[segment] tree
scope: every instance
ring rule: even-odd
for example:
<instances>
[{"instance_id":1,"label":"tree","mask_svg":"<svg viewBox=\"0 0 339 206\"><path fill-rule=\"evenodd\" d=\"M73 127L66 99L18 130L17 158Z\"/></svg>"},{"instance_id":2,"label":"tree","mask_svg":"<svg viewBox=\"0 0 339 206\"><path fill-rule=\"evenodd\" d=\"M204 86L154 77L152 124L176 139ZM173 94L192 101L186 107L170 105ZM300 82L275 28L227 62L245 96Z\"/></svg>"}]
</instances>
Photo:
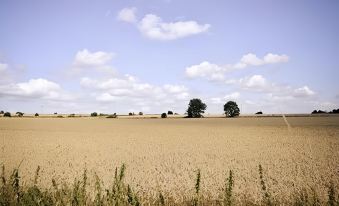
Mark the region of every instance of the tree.
<instances>
[{"instance_id":1,"label":"tree","mask_svg":"<svg viewBox=\"0 0 339 206\"><path fill-rule=\"evenodd\" d=\"M198 118L203 117L202 114L203 113L204 113L207 107L205 103L203 103L200 99L194 98L196 99L191 99L188 106L187 112L188 118Z\"/></svg>"},{"instance_id":2,"label":"tree","mask_svg":"<svg viewBox=\"0 0 339 206\"><path fill-rule=\"evenodd\" d=\"M259 115L264 113L261 111L257 112L254 114Z\"/></svg>"},{"instance_id":3,"label":"tree","mask_svg":"<svg viewBox=\"0 0 339 206\"><path fill-rule=\"evenodd\" d=\"M234 117L239 115L240 114L240 110L236 102L232 101L228 101L224 106L224 110L226 115L226 117Z\"/></svg>"},{"instance_id":4,"label":"tree","mask_svg":"<svg viewBox=\"0 0 339 206\"><path fill-rule=\"evenodd\" d=\"M173 115L173 111L168 111L167 115L168 114L169 115Z\"/></svg>"},{"instance_id":5,"label":"tree","mask_svg":"<svg viewBox=\"0 0 339 206\"><path fill-rule=\"evenodd\" d=\"M166 113L162 113L161 116L161 118L167 118L167 114Z\"/></svg>"},{"instance_id":6,"label":"tree","mask_svg":"<svg viewBox=\"0 0 339 206\"><path fill-rule=\"evenodd\" d=\"M143 112L139 112L139 115L143 115Z\"/></svg>"},{"instance_id":7,"label":"tree","mask_svg":"<svg viewBox=\"0 0 339 206\"><path fill-rule=\"evenodd\" d=\"M4 114L4 111L0 111L0 114Z\"/></svg>"},{"instance_id":8,"label":"tree","mask_svg":"<svg viewBox=\"0 0 339 206\"><path fill-rule=\"evenodd\" d=\"M24 114L25 113L20 112L16 112L16 114L18 117L22 117Z\"/></svg>"},{"instance_id":9,"label":"tree","mask_svg":"<svg viewBox=\"0 0 339 206\"><path fill-rule=\"evenodd\" d=\"M9 112L5 112L4 115L4 117L11 117L11 113Z\"/></svg>"},{"instance_id":10,"label":"tree","mask_svg":"<svg viewBox=\"0 0 339 206\"><path fill-rule=\"evenodd\" d=\"M98 116L97 112L93 112L92 114L91 112L91 117L95 117Z\"/></svg>"},{"instance_id":11,"label":"tree","mask_svg":"<svg viewBox=\"0 0 339 206\"><path fill-rule=\"evenodd\" d=\"M35 117L38 117L40 115L37 113L35 113Z\"/></svg>"}]
</instances>

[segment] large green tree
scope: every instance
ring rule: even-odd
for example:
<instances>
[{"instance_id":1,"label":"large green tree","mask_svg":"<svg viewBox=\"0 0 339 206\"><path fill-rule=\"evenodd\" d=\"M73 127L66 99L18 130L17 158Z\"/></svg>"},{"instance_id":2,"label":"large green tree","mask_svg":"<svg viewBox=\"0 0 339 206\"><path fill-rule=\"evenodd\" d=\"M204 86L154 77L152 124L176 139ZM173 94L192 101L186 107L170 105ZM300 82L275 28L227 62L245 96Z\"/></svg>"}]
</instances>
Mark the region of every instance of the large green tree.
<instances>
[{"instance_id":1,"label":"large green tree","mask_svg":"<svg viewBox=\"0 0 339 206\"><path fill-rule=\"evenodd\" d=\"M239 116L240 112L240 110L236 102L232 101L228 101L224 106L224 109L226 117L232 117Z\"/></svg>"},{"instance_id":2,"label":"large green tree","mask_svg":"<svg viewBox=\"0 0 339 206\"><path fill-rule=\"evenodd\" d=\"M186 117L193 118L198 118L202 117L202 112L203 114L207 107L205 103L203 103L200 99L194 98L196 99L191 99L188 106L187 112L188 116Z\"/></svg>"}]
</instances>

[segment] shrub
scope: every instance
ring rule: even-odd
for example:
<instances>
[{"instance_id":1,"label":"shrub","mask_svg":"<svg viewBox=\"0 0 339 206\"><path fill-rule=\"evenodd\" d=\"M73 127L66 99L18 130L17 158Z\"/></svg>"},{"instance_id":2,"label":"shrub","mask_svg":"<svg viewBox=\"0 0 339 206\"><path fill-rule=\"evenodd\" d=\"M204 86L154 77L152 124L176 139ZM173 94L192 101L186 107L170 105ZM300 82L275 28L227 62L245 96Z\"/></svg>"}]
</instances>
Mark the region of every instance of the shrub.
<instances>
[{"instance_id":1,"label":"shrub","mask_svg":"<svg viewBox=\"0 0 339 206\"><path fill-rule=\"evenodd\" d=\"M261 111L255 113L256 115L260 115L264 113Z\"/></svg>"},{"instance_id":2,"label":"shrub","mask_svg":"<svg viewBox=\"0 0 339 206\"><path fill-rule=\"evenodd\" d=\"M4 114L4 111L0 111L0 114Z\"/></svg>"},{"instance_id":3,"label":"shrub","mask_svg":"<svg viewBox=\"0 0 339 206\"><path fill-rule=\"evenodd\" d=\"M143 112L139 112L139 115L143 115Z\"/></svg>"},{"instance_id":4,"label":"shrub","mask_svg":"<svg viewBox=\"0 0 339 206\"><path fill-rule=\"evenodd\" d=\"M57 115L59 113L55 112L54 111L54 115Z\"/></svg>"},{"instance_id":5,"label":"shrub","mask_svg":"<svg viewBox=\"0 0 339 206\"><path fill-rule=\"evenodd\" d=\"M167 114L166 113L162 113L161 116L161 118L167 118Z\"/></svg>"},{"instance_id":6,"label":"shrub","mask_svg":"<svg viewBox=\"0 0 339 206\"><path fill-rule=\"evenodd\" d=\"M224 109L226 117L234 117L239 115L240 114L240 110L236 102L232 101L228 101L224 106Z\"/></svg>"},{"instance_id":7,"label":"shrub","mask_svg":"<svg viewBox=\"0 0 339 206\"><path fill-rule=\"evenodd\" d=\"M6 117L11 117L11 113L9 112L5 112L3 116Z\"/></svg>"},{"instance_id":8,"label":"shrub","mask_svg":"<svg viewBox=\"0 0 339 206\"><path fill-rule=\"evenodd\" d=\"M117 116L115 112L114 114L110 115L109 115L105 118L117 118Z\"/></svg>"},{"instance_id":9,"label":"shrub","mask_svg":"<svg viewBox=\"0 0 339 206\"><path fill-rule=\"evenodd\" d=\"M75 114L69 114L68 117L75 117Z\"/></svg>"},{"instance_id":10,"label":"shrub","mask_svg":"<svg viewBox=\"0 0 339 206\"><path fill-rule=\"evenodd\" d=\"M173 111L168 111L167 115L168 114L169 115L173 115Z\"/></svg>"},{"instance_id":11,"label":"shrub","mask_svg":"<svg viewBox=\"0 0 339 206\"><path fill-rule=\"evenodd\" d=\"M206 109L207 108L206 104L201 101L202 100L195 98L197 99L191 99L188 106L187 112L188 118L198 118L203 117L202 114Z\"/></svg>"},{"instance_id":12,"label":"shrub","mask_svg":"<svg viewBox=\"0 0 339 206\"><path fill-rule=\"evenodd\" d=\"M63 118L63 116L61 115L56 116L59 118Z\"/></svg>"},{"instance_id":13,"label":"shrub","mask_svg":"<svg viewBox=\"0 0 339 206\"><path fill-rule=\"evenodd\" d=\"M97 112L93 112L92 114L91 112L91 117L95 117L98 116Z\"/></svg>"},{"instance_id":14,"label":"shrub","mask_svg":"<svg viewBox=\"0 0 339 206\"><path fill-rule=\"evenodd\" d=\"M37 113L35 113L35 117L38 117L40 115Z\"/></svg>"},{"instance_id":15,"label":"shrub","mask_svg":"<svg viewBox=\"0 0 339 206\"><path fill-rule=\"evenodd\" d=\"M131 116L135 115L133 111L133 113L131 112L129 112L129 116Z\"/></svg>"},{"instance_id":16,"label":"shrub","mask_svg":"<svg viewBox=\"0 0 339 206\"><path fill-rule=\"evenodd\" d=\"M25 113L20 112L16 112L16 114L18 117L22 117L24 114Z\"/></svg>"}]
</instances>

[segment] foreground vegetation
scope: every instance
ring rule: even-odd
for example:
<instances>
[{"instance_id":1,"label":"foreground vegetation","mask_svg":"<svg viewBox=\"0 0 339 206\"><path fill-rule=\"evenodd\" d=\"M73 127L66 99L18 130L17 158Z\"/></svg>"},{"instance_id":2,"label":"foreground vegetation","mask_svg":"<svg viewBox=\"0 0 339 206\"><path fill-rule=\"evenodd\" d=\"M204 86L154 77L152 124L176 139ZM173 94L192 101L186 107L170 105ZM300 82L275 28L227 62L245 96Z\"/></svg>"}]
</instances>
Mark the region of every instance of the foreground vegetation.
<instances>
[{"instance_id":1,"label":"foreground vegetation","mask_svg":"<svg viewBox=\"0 0 339 206\"><path fill-rule=\"evenodd\" d=\"M109 188L103 188L103 181L95 174L95 184L91 186L88 180L87 170L84 170L82 177L75 179L73 184L59 183L54 179L50 180L52 184L50 188L39 187L38 182L40 167L37 168L33 181L28 185L23 186L20 180L20 176L19 169L14 169L10 176L6 176L5 171L5 166L2 164L1 178L0 205L99 205L189 205L224 205L228 206L233 205L294 205L299 206L303 205L310 206L322 205L339 206L339 196L336 187L333 183L328 183L328 188L327 199L321 199L314 188L305 188L300 191L295 191L293 195L290 197L288 202L274 198L271 194L272 192L266 182L263 167L259 164L258 171L259 175L258 186L261 190L262 196L261 200L255 200L245 194L236 194L233 190L236 181L232 170L229 171L225 177L225 183L221 193L217 199L212 199L200 193L201 183L201 171L197 169L193 195L181 200L177 200L173 197L164 195L161 191L157 191L156 197L149 198L141 195L127 183L124 182L126 166L123 164L120 168L116 168L113 180Z\"/></svg>"}]
</instances>

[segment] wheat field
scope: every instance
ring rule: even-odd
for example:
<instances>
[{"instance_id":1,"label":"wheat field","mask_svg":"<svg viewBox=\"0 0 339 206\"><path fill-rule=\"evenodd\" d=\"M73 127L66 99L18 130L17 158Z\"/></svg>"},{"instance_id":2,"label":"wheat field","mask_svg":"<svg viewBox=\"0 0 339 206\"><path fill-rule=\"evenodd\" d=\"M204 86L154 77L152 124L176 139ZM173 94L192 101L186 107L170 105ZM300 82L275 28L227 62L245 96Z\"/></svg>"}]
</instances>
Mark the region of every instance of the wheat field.
<instances>
[{"instance_id":1,"label":"wheat field","mask_svg":"<svg viewBox=\"0 0 339 206\"><path fill-rule=\"evenodd\" d=\"M287 117L287 121L292 127L288 129L282 117L248 118L213 118L191 119L178 118L158 119L109 119L97 117L69 118L0 118L0 134L1 154L0 163L6 166L8 173L19 166L21 173L21 180L24 185L31 183L36 167L41 166L39 183L43 187L50 187L52 177L60 182L73 182L74 178L80 176L85 169L89 172L90 184L94 184L93 174L96 174L102 178L102 183L107 187L109 182L113 179L115 167L126 164L126 180L143 197L155 197L160 190L163 194L180 200L193 195L197 169L201 170L201 194L209 198L216 198L222 189L229 170L234 171L234 194L241 194L257 202L261 197L258 167L260 163L264 169L267 184L274 198L286 200L296 191L306 188L315 188L321 199L325 199L329 182L333 182L335 188L339 187L339 116L331 117Z\"/></svg>"}]
</instances>

